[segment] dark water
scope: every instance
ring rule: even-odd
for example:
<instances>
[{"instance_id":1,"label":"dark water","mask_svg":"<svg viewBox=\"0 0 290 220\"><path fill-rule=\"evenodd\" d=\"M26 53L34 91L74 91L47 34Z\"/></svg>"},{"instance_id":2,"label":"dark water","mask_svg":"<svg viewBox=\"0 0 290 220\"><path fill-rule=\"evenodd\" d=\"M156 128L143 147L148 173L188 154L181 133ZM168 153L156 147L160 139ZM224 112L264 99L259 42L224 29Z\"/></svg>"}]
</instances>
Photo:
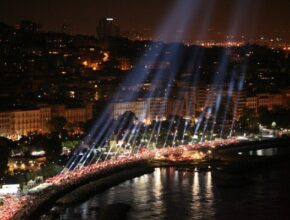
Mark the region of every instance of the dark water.
<instances>
[{"instance_id":1,"label":"dark water","mask_svg":"<svg viewBox=\"0 0 290 220\"><path fill-rule=\"evenodd\" d=\"M129 213L129 219L155 220L166 219L174 220L183 219L263 219L279 220L290 219L290 163L287 162L276 165L271 165L246 175L252 180L249 184L241 185L238 179L236 184L224 185L219 184L220 181L210 172L204 173L184 172L178 171L174 168L156 169L153 174L147 175L128 181L101 194L94 196L82 204L63 209L60 216L53 218L56 219L79 220L84 219L95 220L97 215L95 209L97 207L119 202L131 205L132 209Z\"/></svg>"}]
</instances>

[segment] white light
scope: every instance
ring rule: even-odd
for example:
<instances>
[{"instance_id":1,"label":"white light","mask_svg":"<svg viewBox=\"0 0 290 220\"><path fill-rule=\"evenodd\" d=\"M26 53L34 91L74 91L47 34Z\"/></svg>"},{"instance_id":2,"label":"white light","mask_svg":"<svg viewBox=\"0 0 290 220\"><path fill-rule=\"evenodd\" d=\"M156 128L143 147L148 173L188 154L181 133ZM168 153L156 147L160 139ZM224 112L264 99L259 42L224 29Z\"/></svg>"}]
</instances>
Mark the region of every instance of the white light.
<instances>
[{"instance_id":1,"label":"white light","mask_svg":"<svg viewBox=\"0 0 290 220\"><path fill-rule=\"evenodd\" d=\"M45 155L46 152L44 151L33 151L31 154L31 156L41 156Z\"/></svg>"},{"instance_id":2,"label":"white light","mask_svg":"<svg viewBox=\"0 0 290 220\"><path fill-rule=\"evenodd\" d=\"M0 195L16 194L19 192L20 192L20 185L18 184L13 184L9 185L3 185L1 189L0 190Z\"/></svg>"},{"instance_id":3,"label":"white light","mask_svg":"<svg viewBox=\"0 0 290 220\"><path fill-rule=\"evenodd\" d=\"M107 21L113 21L115 19L111 18L106 18Z\"/></svg>"}]
</instances>

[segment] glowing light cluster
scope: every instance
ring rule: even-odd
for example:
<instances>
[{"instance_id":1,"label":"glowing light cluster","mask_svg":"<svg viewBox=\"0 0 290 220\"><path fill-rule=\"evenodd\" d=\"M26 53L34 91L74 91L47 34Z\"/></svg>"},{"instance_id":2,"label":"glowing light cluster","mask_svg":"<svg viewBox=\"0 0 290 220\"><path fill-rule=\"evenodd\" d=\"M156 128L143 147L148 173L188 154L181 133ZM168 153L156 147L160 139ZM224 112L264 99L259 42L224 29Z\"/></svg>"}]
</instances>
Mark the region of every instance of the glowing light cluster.
<instances>
[{"instance_id":1,"label":"glowing light cluster","mask_svg":"<svg viewBox=\"0 0 290 220\"><path fill-rule=\"evenodd\" d=\"M46 182L30 190L34 195L16 196L7 196L3 198L2 205L0 205L0 219L6 220L11 219L21 210L29 207L30 202L37 199L37 196L41 196L43 191L49 192L49 189L53 191L55 187L71 185L89 176L101 174L105 173L117 167L125 166L143 161L155 159L159 160L168 159L174 161L202 160L206 155L211 154L211 150L209 150L205 153L199 150L206 148L215 148L221 145L226 145L239 142L238 138L231 138L227 139L218 139L214 141L206 141L201 143L186 145L181 145L177 147L171 147L153 150L145 150L134 154L120 155L108 160L81 167L73 170L66 170L60 174L46 180ZM194 153L190 153L191 150Z\"/></svg>"},{"instance_id":2,"label":"glowing light cluster","mask_svg":"<svg viewBox=\"0 0 290 220\"><path fill-rule=\"evenodd\" d=\"M33 198L34 197L28 196L23 196L19 197L10 195L12 196L7 196L3 197L2 201L3 205L0 205L0 219L3 220L11 220L18 212L26 207Z\"/></svg>"}]
</instances>

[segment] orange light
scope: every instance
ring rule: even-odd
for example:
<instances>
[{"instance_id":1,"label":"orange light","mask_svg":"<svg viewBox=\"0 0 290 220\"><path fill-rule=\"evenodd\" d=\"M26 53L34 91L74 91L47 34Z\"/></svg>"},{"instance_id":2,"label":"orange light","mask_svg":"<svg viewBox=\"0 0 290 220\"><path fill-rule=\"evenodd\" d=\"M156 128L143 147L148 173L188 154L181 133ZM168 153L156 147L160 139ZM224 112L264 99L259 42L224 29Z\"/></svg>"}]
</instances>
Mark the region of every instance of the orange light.
<instances>
[{"instance_id":1,"label":"orange light","mask_svg":"<svg viewBox=\"0 0 290 220\"><path fill-rule=\"evenodd\" d=\"M109 59L109 53L108 52L104 52L103 62L107 62Z\"/></svg>"},{"instance_id":2,"label":"orange light","mask_svg":"<svg viewBox=\"0 0 290 220\"><path fill-rule=\"evenodd\" d=\"M83 61L83 63L82 63L85 67L88 66L88 61Z\"/></svg>"}]
</instances>

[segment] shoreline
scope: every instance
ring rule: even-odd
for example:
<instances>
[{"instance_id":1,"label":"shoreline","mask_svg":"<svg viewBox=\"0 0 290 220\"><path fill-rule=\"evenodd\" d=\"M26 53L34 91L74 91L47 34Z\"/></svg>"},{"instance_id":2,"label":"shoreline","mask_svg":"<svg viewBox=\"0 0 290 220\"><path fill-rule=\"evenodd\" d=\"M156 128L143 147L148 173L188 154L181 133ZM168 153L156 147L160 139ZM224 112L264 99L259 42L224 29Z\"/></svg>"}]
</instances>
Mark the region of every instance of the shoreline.
<instances>
[{"instance_id":1,"label":"shoreline","mask_svg":"<svg viewBox=\"0 0 290 220\"><path fill-rule=\"evenodd\" d=\"M34 216L39 216L39 212L40 213L44 212L40 210L46 210L59 199L69 193L87 183L103 178L108 177L114 174L125 170L129 170L132 168L144 167L148 165L148 162L144 160L116 167L108 171L97 174L92 174L83 178L76 182L63 186L56 186L52 189L47 191L48 192L44 191L41 195L37 195L35 199L30 202L30 204L17 212L12 219L15 220L28 220L35 219Z\"/></svg>"},{"instance_id":2,"label":"shoreline","mask_svg":"<svg viewBox=\"0 0 290 220\"><path fill-rule=\"evenodd\" d=\"M124 170L120 172L111 175L107 177L101 178L97 180L88 183L78 188L59 199L56 202L57 205L69 205L77 203L84 201L94 194L99 193L118 185L128 180L145 175L146 174L150 174L154 172L154 168L152 166L148 165L147 166L141 167L133 167L132 169L128 170Z\"/></svg>"},{"instance_id":3,"label":"shoreline","mask_svg":"<svg viewBox=\"0 0 290 220\"><path fill-rule=\"evenodd\" d=\"M153 173L155 168L165 168L169 167L182 168L201 168L201 172L206 172L210 170L203 169L208 165L213 166L222 165L223 169L219 171L213 170L222 175L221 176L223 181L228 179L222 177L232 177L233 173L238 173L251 172L267 165L280 162L289 158L288 156L278 157L261 158L256 160L251 163L233 164L226 164L218 162L197 162L189 161L183 162L161 161L153 161L140 163L131 165L129 170L127 166L126 168L116 168L116 170L104 175L94 177L93 180L86 180L87 182L75 187L72 189L62 190L55 195L46 195L41 197L41 201L36 202L35 206L27 210L21 210L13 219L17 220L32 219L36 219L56 204L60 206L67 206L80 203L90 198L91 196L109 189L131 179L148 174ZM252 168L256 167L256 169Z\"/></svg>"},{"instance_id":4,"label":"shoreline","mask_svg":"<svg viewBox=\"0 0 290 220\"><path fill-rule=\"evenodd\" d=\"M168 168L173 167L179 170L190 170L190 172L197 172L201 173L205 172L212 171L216 173L223 173L222 176L226 175L231 176L237 174L254 171L266 166L270 164L275 164L281 162L288 159L288 156L277 157L261 158L257 158L253 162L246 161L243 163L238 165L233 163L227 164L223 161L203 161L199 162L187 161L178 162L166 161L151 161L147 163L144 167L135 167L129 170L124 170L118 173L113 174L107 177L102 178L93 181L81 186L62 197L55 202L56 205L64 206L77 204L82 202L88 199L93 195L100 193L124 182L144 175L153 173L155 170L155 168ZM222 167L222 170L215 169L218 167ZM207 169L209 165L211 168ZM195 167L197 170L193 171Z\"/></svg>"},{"instance_id":5,"label":"shoreline","mask_svg":"<svg viewBox=\"0 0 290 220\"><path fill-rule=\"evenodd\" d=\"M18 220L33 219L38 219L32 217L39 216L49 210L55 203L63 205L76 203L82 201L75 198L78 198L85 200L92 195L106 190L123 182L148 173L152 173L155 168L170 167L174 167L180 169L189 168L191 172L197 172L192 168L197 168L198 172L216 171L230 174L239 173L250 172L257 168L257 169L280 161L289 159L289 154L284 155L268 157L247 157L243 158L239 157L239 159L234 161L213 157L213 159L198 161L171 161L143 160L115 167L112 169L105 172L97 173L93 173L90 175L85 176L77 181L63 186L56 186L52 189L43 192L35 197L35 199L30 201L30 203L17 213L16 213L12 219ZM275 144L273 142L270 144L275 145L280 144L279 142ZM287 143L283 146L288 145L290 139L288 139Z\"/></svg>"}]
</instances>

